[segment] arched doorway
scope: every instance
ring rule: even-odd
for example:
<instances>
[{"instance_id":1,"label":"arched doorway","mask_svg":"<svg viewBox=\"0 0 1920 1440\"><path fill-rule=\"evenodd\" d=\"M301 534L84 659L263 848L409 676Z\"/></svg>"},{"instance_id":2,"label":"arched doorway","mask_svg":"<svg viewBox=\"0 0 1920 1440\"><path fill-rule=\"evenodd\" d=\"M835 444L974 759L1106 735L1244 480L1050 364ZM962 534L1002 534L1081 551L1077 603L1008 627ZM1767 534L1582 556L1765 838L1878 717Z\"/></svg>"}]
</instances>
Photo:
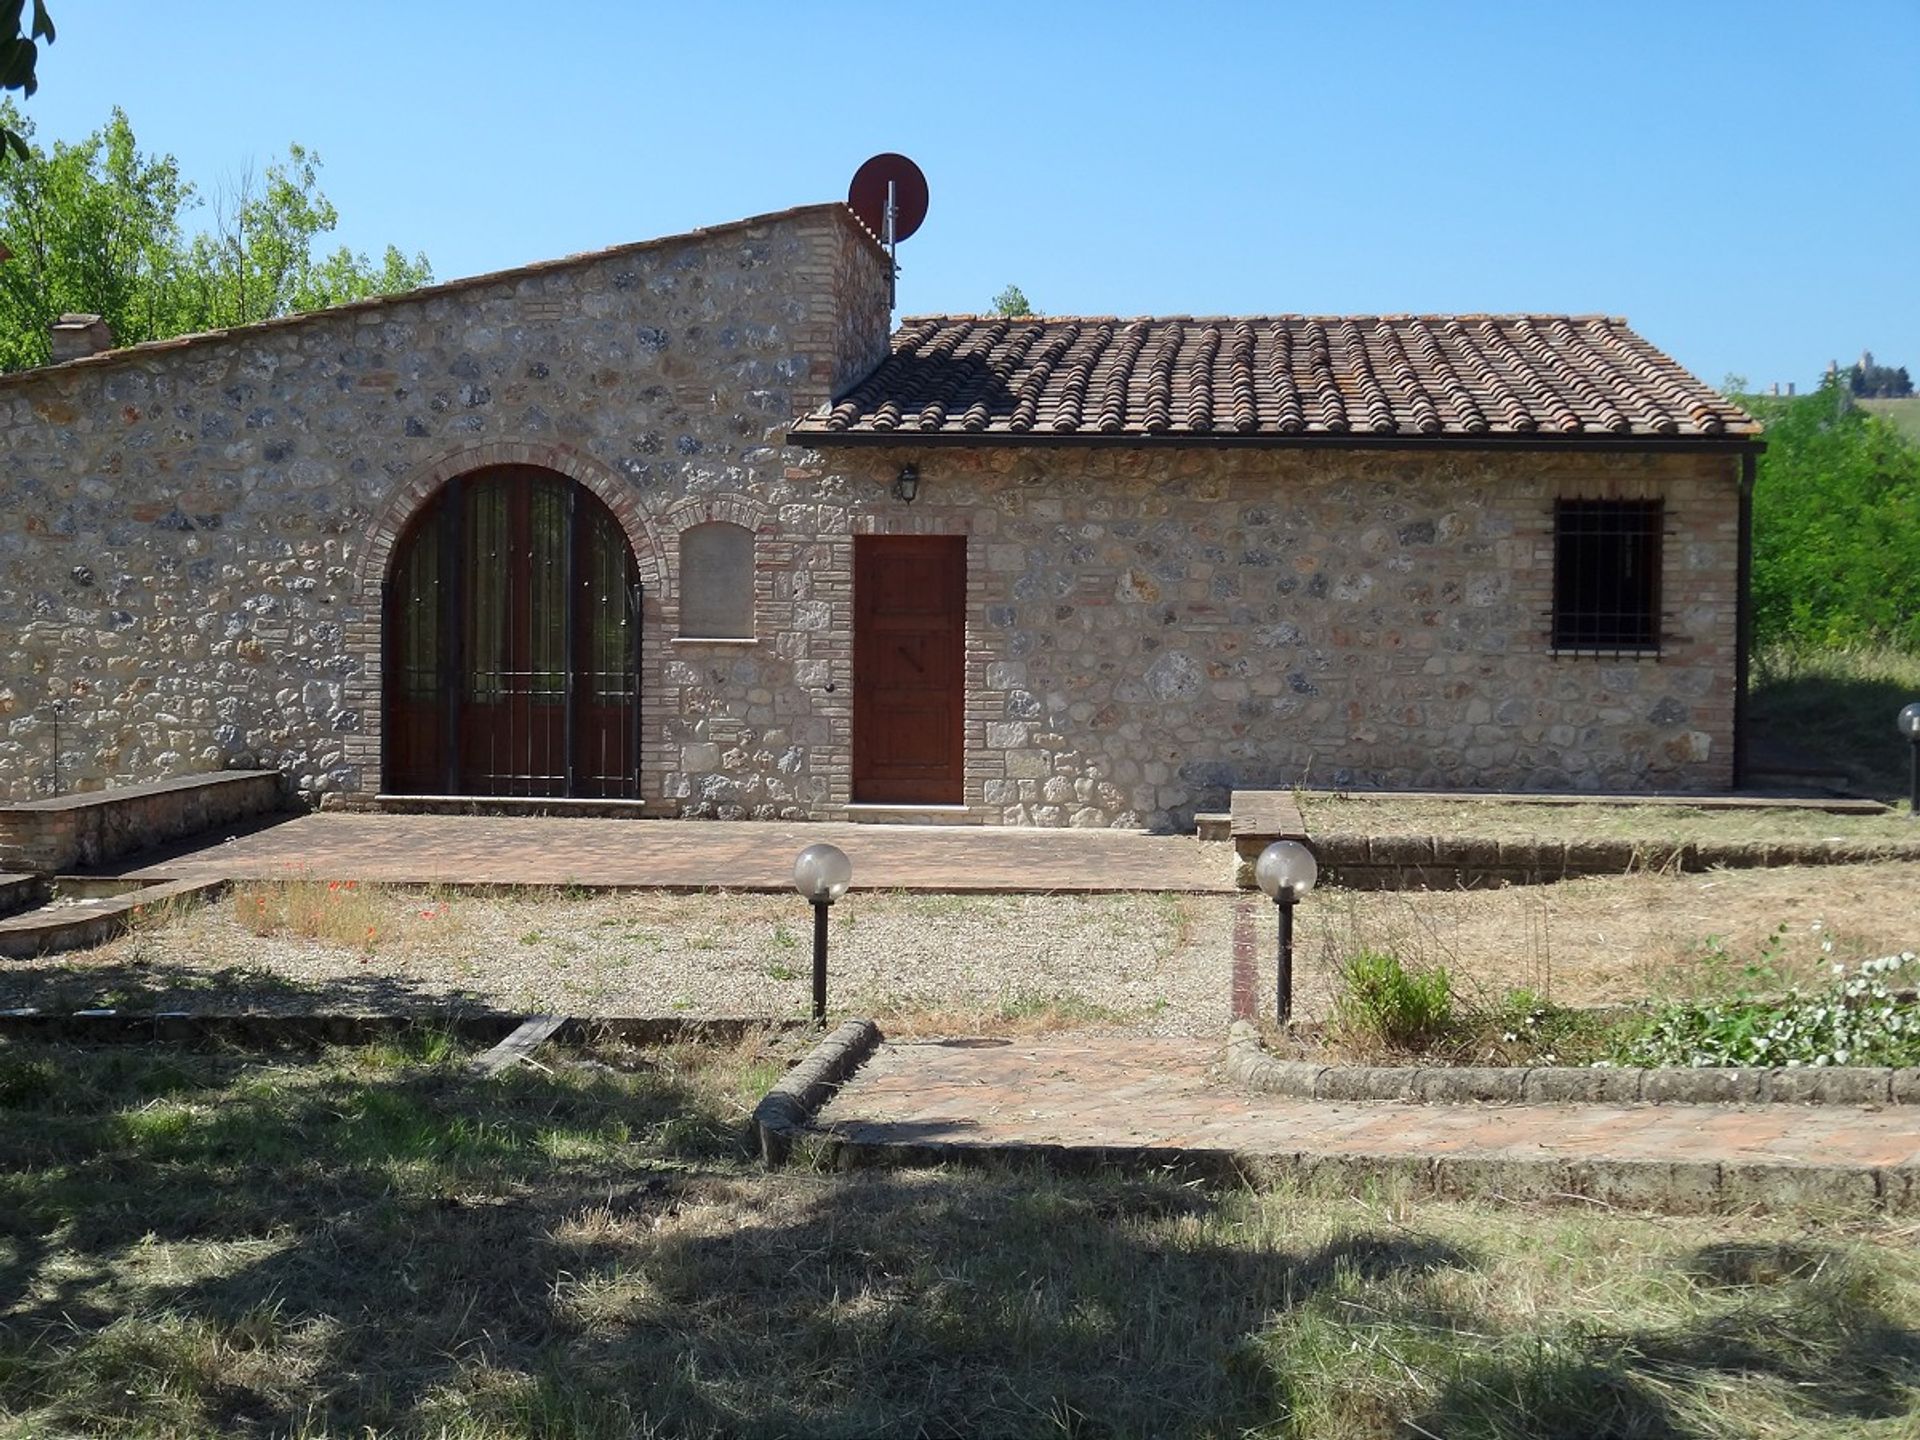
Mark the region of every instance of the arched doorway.
<instances>
[{"instance_id":1,"label":"arched doorway","mask_svg":"<svg viewBox=\"0 0 1920 1440\"><path fill-rule=\"evenodd\" d=\"M504 465L455 477L416 514L398 543L384 593L385 679L385 789L391 793L638 799L640 593L634 558L619 524L598 497L568 477L534 467Z\"/></svg>"}]
</instances>

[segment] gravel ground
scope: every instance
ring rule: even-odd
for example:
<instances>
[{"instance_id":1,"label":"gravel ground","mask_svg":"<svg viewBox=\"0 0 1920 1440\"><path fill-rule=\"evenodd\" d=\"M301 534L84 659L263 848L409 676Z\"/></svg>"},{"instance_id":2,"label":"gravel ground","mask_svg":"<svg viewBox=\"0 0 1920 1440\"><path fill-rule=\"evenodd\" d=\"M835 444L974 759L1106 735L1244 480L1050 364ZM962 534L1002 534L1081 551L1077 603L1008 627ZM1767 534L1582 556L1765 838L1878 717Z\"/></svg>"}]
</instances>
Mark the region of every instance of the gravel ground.
<instances>
[{"instance_id":1,"label":"gravel ground","mask_svg":"<svg viewBox=\"0 0 1920 1440\"><path fill-rule=\"evenodd\" d=\"M240 887L230 898L191 908L94 950L0 968L0 1008L72 1009L95 1005L208 1012L386 1012L446 1005L582 1015L799 1015L810 1003L811 911L793 897L712 893L433 893L291 882ZM1226 1022L1234 897L1145 894L1085 896L963 896L856 893L832 911L829 1002L836 1012L874 1015L896 1032L1104 1028L1154 1034L1219 1034ZM289 907L306 912L292 927L322 933L309 939L285 929Z\"/></svg>"},{"instance_id":2,"label":"gravel ground","mask_svg":"<svg viewBox=\"0 0 1920 1440\"><path fill-rule=\"evenodd\" d=\"M91 951L0 965L0 1008L389 1013L446 1006L607 1016L804 1015L810 998L811 912L793 896L640 892L437 892L295 881L251 884ZM1735 988L1748 963L1764 959L1779 983L1820 978L1830 965L1913 948L1920 942L1920 863L1889 864L1583 879L1554 885L1465 892L1318 891L1298 912L1296 1006L1303 1019L1328 1012L1342 961L1359 949L1390 950L1414 968L1445 964L1464 1000L1489 1001L1518 985L1571 1005L1609 1004ZM1066 1029L1218 1037L1227 1018L1234 897L1137 893L1088 896L880 894L856 893L833 910L829 1000L835 1013L873 1015L892 1033L1016 1033ZM1259 993L1264 1004L1272 983L1272 917L1259 902Z\"/></svg>"}]
</instances>

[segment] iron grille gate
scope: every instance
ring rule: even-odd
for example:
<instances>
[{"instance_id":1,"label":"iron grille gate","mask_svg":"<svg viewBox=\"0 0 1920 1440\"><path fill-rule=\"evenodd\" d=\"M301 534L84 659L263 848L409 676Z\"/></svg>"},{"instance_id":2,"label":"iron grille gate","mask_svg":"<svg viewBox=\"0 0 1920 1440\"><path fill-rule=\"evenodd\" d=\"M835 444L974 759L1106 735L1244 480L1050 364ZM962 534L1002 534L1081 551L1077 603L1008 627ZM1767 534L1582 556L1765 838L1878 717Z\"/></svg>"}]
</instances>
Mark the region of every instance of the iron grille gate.
<instances>
[{"instance_id":1,"label":"iron grille gate","mask_svg":"<svg viewBox=\"0 0 1920 1440\"><path fill-rule=\"evenodd\" d=\"M401 541L383 601L386 644L386 787L390 793L587 798L639 798L640 587L633 558L617 521L596 497L566 477L527 467L507 467L456 478L416 517Z\"/></svg>"}]
</instances>

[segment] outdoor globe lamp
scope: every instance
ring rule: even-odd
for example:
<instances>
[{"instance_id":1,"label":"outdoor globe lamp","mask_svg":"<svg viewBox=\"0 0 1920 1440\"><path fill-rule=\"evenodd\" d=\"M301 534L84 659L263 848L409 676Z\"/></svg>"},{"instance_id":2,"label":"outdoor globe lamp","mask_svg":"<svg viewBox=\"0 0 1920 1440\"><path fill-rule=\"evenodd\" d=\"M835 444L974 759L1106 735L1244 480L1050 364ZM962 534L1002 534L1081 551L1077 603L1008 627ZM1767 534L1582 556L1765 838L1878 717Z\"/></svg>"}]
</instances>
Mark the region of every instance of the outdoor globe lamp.
<instances>
[{"instance_id":1,"label":"outdoor globe lamp","mask_svg":"<svg viewBox=\"0 0 1920 1440\"><path fill-rule=\"evenodd\" d=\"M1910 817L1920 817L1920 700L1905 706L1899 713L1897 720L1899 730L1910 741Z\"/></svg>"},{"instance_id":2,"label":"outdoor globe lamp","mask_svg":"<svg viewBox=\"0 0 1920 1440\"><path fill-rule=\"evenodd\" d=\"M832 844L816 843L805 848L797 856L794 869L794 887L814 908L813 987L813 1019L823 1025L826 1017L828 910L849 889L852 873L851 861L844 852Z\"/></svg>"},{"instance_id":3,"label":"outdoor globe lamp","mask_svg":"<svg viewBox=\"0 0 1920 1440\"><path fill-rule=\"evenodd\" d=\"M1254 873L1257 885L1277 905L1279 917L1279 946L1277 996L1277 1019L1284 1024L1290 1019L1292 1007L1293 954L1292 933L1294 905L1314 887L1318 874L1317 863L1311 849L1297 841L1278 840L1265 847L1256 860Z\"/></svg>"}]
</instances>

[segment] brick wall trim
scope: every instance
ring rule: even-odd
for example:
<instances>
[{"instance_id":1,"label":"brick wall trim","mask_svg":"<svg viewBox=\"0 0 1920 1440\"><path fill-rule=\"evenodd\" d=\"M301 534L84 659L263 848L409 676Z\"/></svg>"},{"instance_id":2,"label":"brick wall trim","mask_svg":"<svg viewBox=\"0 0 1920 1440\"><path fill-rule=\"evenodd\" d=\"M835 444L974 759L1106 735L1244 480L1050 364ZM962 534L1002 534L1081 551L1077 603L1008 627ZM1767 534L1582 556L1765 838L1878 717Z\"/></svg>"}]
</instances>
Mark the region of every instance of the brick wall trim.
<instances>
[{"instance_id":1,"label":"brick wall trim","mask_svg":"<svg viewBox=\"0 0 1920 1440\"><path fill-rule=\"evenodd\" d=\"M663 546L651 517L644 510L635 491L615 472L581 451L562 445L495 441L447 453L418 468L393 488L366 534L366 542L355 571L355 590L362 604L377 607L397 541L413 516L439 489L456 476L495 466L521 465L548 469L577 481L604 502L620 524L633 553L643 588L656 590L664 582Z\"/></svg>"}]
</instances>

